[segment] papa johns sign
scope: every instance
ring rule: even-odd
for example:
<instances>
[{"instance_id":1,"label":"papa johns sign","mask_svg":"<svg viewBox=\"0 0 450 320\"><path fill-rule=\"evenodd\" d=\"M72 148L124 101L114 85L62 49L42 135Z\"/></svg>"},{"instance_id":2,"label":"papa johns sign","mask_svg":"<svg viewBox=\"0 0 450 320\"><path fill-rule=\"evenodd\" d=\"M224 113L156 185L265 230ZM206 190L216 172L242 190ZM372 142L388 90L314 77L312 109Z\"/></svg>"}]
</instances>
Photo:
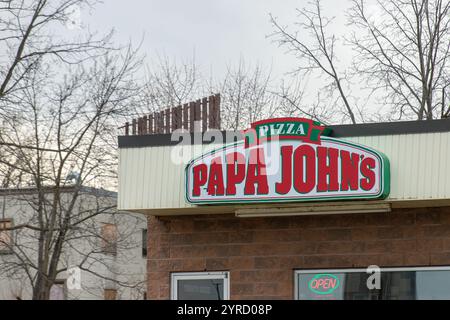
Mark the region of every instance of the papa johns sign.
<instances>
[{"instance_id":1,"label":"papa johns sign","mask_svg":"<svg viewBox=\"0 0 450 320\"><path fill-rule=\"evenodd\" d=\"M304 201L319 201L345 199L371 199L387 197L390 189L389 162L385 155L370 148L343 140L324 136L328 131L325 127L309 119L297 118L279 118L254 122L251 128L244 132L244 140L208 152L190 162L185 169L186 195L187 201L194 204L237 203Z\"/></svg>"}]
</instances>

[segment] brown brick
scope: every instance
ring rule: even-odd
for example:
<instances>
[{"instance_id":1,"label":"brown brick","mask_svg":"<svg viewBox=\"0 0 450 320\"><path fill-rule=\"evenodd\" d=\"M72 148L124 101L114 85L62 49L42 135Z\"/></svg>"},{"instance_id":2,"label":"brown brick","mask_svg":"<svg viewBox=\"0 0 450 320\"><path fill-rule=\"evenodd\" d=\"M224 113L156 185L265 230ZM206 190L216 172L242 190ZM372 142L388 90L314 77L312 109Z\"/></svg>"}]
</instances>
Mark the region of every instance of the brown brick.
<instances>
[{"instance_id":1,"label":"brown brick","mask_svg":"<svg viewBox=\"0 0 450 320\"><path fill-rule=\"evenodd\" d=\"M416 218L417 224L422 225L431 225L440 224L441 220L441 216L439 211L437 211L430 209L426 209L428 210L424 210L424 212L420 212L416 213Z\"/></svg>"},{"instance_id":2,"label":"brown brick","mask_svg":"<svg viewBox=\"0 0 450 320\"><path fill-rule=\"evenodd\" d=\"M415 240L409 240L395 239L397 240L392 240L392 244L391 246L392 252L397 253L408 253L415 252L417 248L417 241Z\"/></svg>"},{"instance_id":3,"label":"brown brick","mask_svg":"<svg viewBox=\"0 0 450 320\"><path fill-rule=\"evenodd\" d=\"M193 240L194 238L194 234L190 233L173 233L166 237L162 236L162 244L163 242L164 244L163 239L166 238L169 245L189 245L195 243Z\"/></svg>"},{"instance_id":4,"label":"brown brick","mask_svg":"<svg viewBox=\"0 0 450 320\"><path fill-rule=\"evenodd\" d=\"M235 244L231 243L233 244L228 245L228 256L232 257L235 256L240 256L242 255L241 251L244 246L243 244Z\"/></svg>"},{"instance_id":5,"label":"brown brick","mask_svg":"<svg viewBox=\"0 0 450 320\"><path fill-rule=\"evenodd\" d=\"M438 238L446 237L450 237L450 225L434 225L432 226L426 226L422 227L424 237L429 238L435 238L440 237Z\"/></svg>"},{"instance_id":6,"label":"brown brick","mask_svg":"<svg viewBox=\"0 0 450 320\"><path fill-rule=\"evenodd\" d=\"M187 272L199 271L203 271L207 268L206 267L205 259L201 258L197 259L192 259L194 258L190 259L187 259L183 260L183 269Z\"/></svg>"},{"instance_id":7,"label":"brown brick","mask_svg":"<svg viewBox=\"0 0 450 320\"><path fill-rule=\"evenodd\" d=\"M392 251L392 241L390 240L377 240L375 241L367 241L365 244L365 252L368 253L387 253Z\"/></svg>"},{"instance_id":8,"label":"brown brick","mask_svg":"<svg viewBox=\"0 0 450 320\"><path fill-rule=\"evenodd\" d=\"M151 280L157 281L164 280L167 275L167 272L161 271L163 272L148 272L148 278L151 282Z\"/></svg>"},{"instance_id":9,"label":"brown brick","mask_svg":"<svg viewBox=\"0 0 450 320\"><path fill-rule=\"evenodd\" d=\"M238 272L235 278L235 281L242 282L250 282L252 283L259 282L282 281L286 281L289 277L289 270L284 271L272 270L249 270L247 271L242 271Z\"/></svg>"},{"instance_id":10,"label":"brown brick","mask_svg":"<svg viewBox=\"0 0 450 320\"><path fill-rule=\"evenodd\" d=\"M254 241L254 233L253 231L246 230L242 231L230 232L228 238L229 243L250 243Z\"/></svg>"},{"instance_id":11,"label":"brown brick","mask_svg":"<svg viewBox=\"0 0 450 320\"><path fill-rule=\"evenodd\" d=\"M354 240L374 240L378 239L378 231L377 227L359 227L357 228L352 228L351 231L351 239Z\"/></svg>"},{"instance_id":12,"label":"brown brick","mask_svg":"<svg viewBox=\"0 0 450 320\"><path fill-rule=\"evenodd\" d=\"M366 268L371 265L381 265L380 260L380 255L378 254L364 254L362 255L358 255L352 262L352 266L355 267Z\"/></svg>"},{"instance_id":13,"label":"brown brick","mask_svg":"<svg viewBox=\"0 0 450 320\"><path fill-rule=\"evenodd\" d=\"M377 236L380 239L401 239L403 236L403 231L401 228L397 227L381 227L378 229Z\"/></svg>"},{"instance_id":14,"label":"brown brick","mask_svg":"<svg viewBox=\"0 0 450 320\"><path fill-rule=\"evenodd\" d=\"M159 297L163 298L165 297L169 297L170 295L170 286L167 284L160 284L159 289Z\"/></svg>"},{"instance_id":15,"label":"brown brick","mask_svg":"<svg viewBox=\"0 0 450 320\"><path fill-rule=\"evenodd\" d=\"M162 233L169 232L169 225L167 221L165 221L153 216L149 216L148 219L148 226L149 234L154 233Z\"/></svg>"},{"instance_id":16,"label":"brown brick","mask_svg":"<svg viewBox=\"0 0 450 320\"><path fill-rule=\"evenodd\" d=\"M292 257L294 256L271 256L269 257L255 257L254 262L254 267L257 269L290 269L297 268L301 266L303 261L303 256Z\"/></svg>"},{"instance_id":17,"label":"brown brick","mask_svg":"<svg viewBox=\"0 0 450 320\"><path fill-rule=\"evenodd\" d=\"M234 231L239 230L240 224L240 220L238 219L219 219L221 220L217 220L217 230L213 230L214 232L219 231Z\"/></svg>"},{"instance_id":18,"label":"brown brick","mask_svg":"<svg viewBox=\"0 0 450 320\"><path fill-rule=\"evenodd\" d=\"M191 220L184 218L180 219L175 219L170 221L170 224L169 229L171 233L186 233L194 231L194 222Z\"/></svg>"},{"instance_id":19,"label":"brown brick","mask_svg":"<svg viewBox=\"0 0 450 320\"><path fill-rule=\"evenodd\" d=\"M294 275L293 271L292 273L291 271L291 277L289 281L279 282L278 283L278 295L281 296L286 297L290 297L287 299L292 299L293 295Z\"/></svg>"},{"instance_id":20,"label":"brown brick","mask_svg":"<svg viewBox=\"0 0 450 320\"><path fill-rule=\"evenodd\" d=\"M194 244L220 244L229 243L229 233L227 232L197 232L193 234L192 235L192 239L191 243Z\"/></svg>"},{"instance_id":21,"label":"brown brick","mask_svg":"<svg viewBox=\"0 0 450 320\"><path fill-rule=\"evenodd\" d=\"M254 299L293 299L294 269L305 268L349 268L354 267L365 268L370 265L378 265L382 267L397 266L418 266L450 264L450 209L446 208L396 209L387 214L358 214L327 216L312 216L261 218L242 219L231 215L181 216L149 219L149 232L148 277L148 298L153 299L168 299L170 295L170 272L217 270L230 270L231 298Z\"/></svg>"},{"instance_id":22,"label":"brown brick","mask_svg":"<svg viewBox=\"0 0 450 320\"><path fill-rule=\"evenodd\" d=\"M198 232L210 232L219 231L218 226L218 222L214 220L208 219L197 219L193 221L193 231Z\"/></svg>"},{"instance_id":23,"label":"brown brick","mask_svg":"<svg viewBox=\"0 0 450 320\"><path fill-rule=\"evenodd\" d=\"M231 294L232 296L239 295L250 295L254 293L254 284L252 283L240 283L232 282L230 285Z\"/></svg>"},{"instance_id":24,"label":"brown brick","mask_svg":"<svg viewBox=\"0 0 450 320\"><path fill-rule=\"evenodd\" d=\"M160 298L159 281L153 281L149 280L148 283L147 289L147 293L148 299L158 299Z\"/></svg>"},{"instance_id":25,"label":"brown brick","mask_svg":"<svg viewBox=\"0 0 450 320\"><path fill-rule=\"evenodd\" d=\"M288 217L270 217L272 218L268 218L264 221L266 226L267 226L267 229L284 229L289 228L290 224L290 218Z\"/></svg>"},{"instance_id":26,"label":"brown brick","mask_svg":"<svg viewBox=\"0 0 450 320\"><path fill-rule=\"evenodd\" d=\"M403 226L397 227L401 230L403 237L401 238L406 239L417 239L421 237L420 233L418 231L418 227L414 224L414 225Z\"/></svg>"},{"instance_id":27,"label":"brown brick","mask_svg":"<svg viewBox=\"0 0 450 320\"><path fill-rule=\"evenodd\" d=\"M355 253L358 252L362 252L364 249L364 243L359 241L328 241L324 242L321 242L317 244L317 254L329 254L351 252Z\"/></svg>"},{"instance_id":28,"label":"brown brick","mask_svg":"<svg viewBox=\"0 0 450 320\"><path fill-rule=\"evenodd\" d=\"M206 259L206 268L208 271L215 270L227 270L229 267L229 259L227 258L215 258L213 259Z\"/></svg>"},{"instance_id":29,"label":"brown brick","mask_svg":"<svg viewBox=\"0 0 450 320\"><path fill-rule=\"evenodd\" d=\"M448 208L440 208L440 222L443 224L450 224L450 208L446 207Z\"/></svg>"},{"instance_id":30,"label":"brown brick","mask_svg":"<svg viewBox=\"0 0 450 320\"><path fill-rule=\"evenodd\" d=\"M240 252L241 255L246 256L258 256L270 254L270 249L274 246L270 244L247 244L249 245L242 246Z\"/></svg>"},{"instance_id":31,"label":"brown brick","mask_svg":"<svg viewBox=\"0 0 450 320\"><path fill-rule=\"evenodd\" d=\"M339 226L344 227L355 227L366 226L367 224L367 216L363 214L347 214L340 216L342 215L337 216L339 219Z\"/></svg>"},{"instance_id":32,"label":"brown brick","mask_svg":"<svg viewBox=\"0 0 450 320\"><path fill-rule=\"evenodd\" d=\"M324 235L324 240L336 240L340 241L347 240L351 240L351 229L347 228L345 229L326 229Z\"/></svg>"},{"instance_id":33,"label":"brown brick","mask_svg":"<svg viewBox=\"0 0 450 320\"><path fill-rule=\"evenodd\" d=\"M399 213L393 213L389 215L389 225L397 226L414 225L416 221L416 217L415 212L405 211L403 211Z\"/></svg>"},{"instance_id":34,"label":"brown brick","mask_svg":"<svg viewBox=\"0 0 450 320\"><path fill-rule=\"evenodd\" d=\"M242 219L242 221L240 221L240 226L242 229L243 230L264 230L269 228L264 224L265 219L263 218L253 218L249 219Z\"/></svg>"},{"instance_id":35,"label":"brown brick","mask_svg":"<svg viewBox=\"0 0 450 320\"><path fill-rule=\"evenodd\" d=\"M151 258L155 258L160 259L169 258L170 254L170 247L166 246L159 246L151 245L151 242L150 245L148 249L148 257Z\"/></svg>"},{"instance_id":36,"label":"brown brick","mask_svg":"<svg viewBox=\"0 0 450 320\"><path fill-rule=\"evenodd\" d=\"M229 260L229 266L231 270L252 270L255 266L255 258L251 257L230 257Z\"/></svg>"},{"instance_id":37,"label":"brown brick","mask_svg":"<svg viewBox=\"0 0 450 320\"><path fill-rule=\"evenodd\" d=\"M380 267L385 266L383 267L388 267L393 266L391 267L403 266L404 264L404 259L403 254L399 253L393 253L391 254L386 254L380 255L379 259L380 263L379 265Z\"/></svg>"},{"instance_id":38,"label":"brown brick","mask_svg":"<svg viewBox=\"0 0 450 320\"><path fill-rule=\"evenodd\" d=\"M366 214L366 221L368 226L388 226L390 225L389 221L389 217L387 213L368 213L370 214Z\"/></svg>"},{"instance_id":39,"label":"brown brick","mask_svg":"<svg viewBox=\"0 0 450 320\"><path fill-rule=\"evenodd\" d=\"M289 227L292 228L299 229L304 228L311 227L309 224L312 219L312 217L308 216L292 216L289 222ZM314 226L317 227L317 226L318 225Z\"/></svg>"},{"instance_id":40,"label":"brown brick","mask_svg":"<svg viewBox=\"0 0 450 320\"><path fill-rule=\"evenodd\" d=\"M405 266L427 266L431 264L430 257L430 255L425 253L419 253L421 254L415 253L408 253L404 254L404 262Z\"/></svg>"},{"instance_id":41,"label":"brown brick","mask_svg":"<svg viewBox=\"0 0 450 320\"><path fill-rule=\"evenodd\" d=\"M147 262L147 268L148 272L151 272L158 271L158 260L152 259L148 259Z\"/></svg>"},{"instance_id":42,"label":"brown brick","mask_svg":"<svg viewBox=\"0 0 450 320\"><path fill-rule=\"evenodd\" d=\"M354 257L347 255L317 255L313 256L304 256L304 268L332 268L351 267L354 262Z\"/></svg>"},{"instance_id":43,"label":"brown brick","mask_svg":"<svg viewBox=\"0 0 450 320\"><path fill-rule=\"evenodd\" d=\"M439 253L431 253L430 256L430 263L433 265L449 265L450 263L450 252L443 252Z\"/></svg>"},{"instance_id":44,"label":"brown brick","mask_svg":"<svg viewBox=\"0 0 450 320\"><path fill-rule=\"evenodd\" d=\"M445 238L443 239L442 240L442 251L450 251L450 238ZM433 245L435 246L432 246L432 250L439 251L439 247L438 249L437 245ZM432 239L438 241L441 239Z\"/></svg>"},{"instance_id":45,"label":"brown brick","mask_svg":"<svg viewBox=\"0 0 450 320\"><path fill-rule=\"evenodd\" d=\"M179 246L175 247L175 246L170 249L170 258L188 258L193 256L194 248L195 247L189 246Z\"/></svg>"},{"instance_id":46,"label":"brown brick","mask_svg":"<svg viewBox=\"0 0 450 320\"><path fill-rule=\"evenodd\" d=\"M326 240L326 236L325 235L327 231L326 229L305 229L300 232L302 232L301 237L302 235L302 240L309 241L322 241Z\"/></svg>"},{"instance_id":47,"label":"brown brick","mask_svg":"<svg viewBox=\"0 0 450 320\"><path fill-rule=\"evenodd\" d=\"M298 241L302 239L302 231L297 229L286 229L288 230L282 229L284 230L268 230L263 232L259 232L253 231L253 238L254 242L264 242L262 243L273 242L294 241Z\"/></svg>"},{"instance_id":48,"label":"brown brick","mask_svg":"<svg viewBox=\"0 0 450 320\"><path fill-rule=\"evenodd\" d=\"M417 250L420 252L436 252L443 251L444 249L444 240L439 238L435 238L437 239L423 239L417 240Z\"/></svg>"},{"instance_id":49,"label":"brown brick","mask_svg":"<svg viewBox=\"0 0 450 320\"><path fill-rule=\"evenodd\" d=\"M273 295L277 295L278 293L278 284L276 283L256 283L254 286L254 294L259 295L266 296Z\"/></svg>"}]
</instances>

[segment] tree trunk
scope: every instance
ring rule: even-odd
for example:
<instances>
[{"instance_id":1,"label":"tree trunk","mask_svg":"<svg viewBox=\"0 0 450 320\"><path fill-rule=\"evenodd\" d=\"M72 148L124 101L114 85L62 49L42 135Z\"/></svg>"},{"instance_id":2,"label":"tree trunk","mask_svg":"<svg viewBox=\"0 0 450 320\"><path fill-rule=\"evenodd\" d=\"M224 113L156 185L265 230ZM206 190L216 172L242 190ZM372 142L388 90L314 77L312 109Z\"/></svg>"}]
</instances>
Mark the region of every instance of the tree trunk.
<instances>
[{"instance_id":1,"label":"tree trunk","mask_svg":"<svg viewBox=\"0 0 450 320\"><path fill-rule=\"evenodd\" d=\"M49 300L50 296L51 283L49 280L48 281L44 275L37 275L36 284L33 289L33 294L32 299L35 300Z\"/></svg>"}]
</instances>

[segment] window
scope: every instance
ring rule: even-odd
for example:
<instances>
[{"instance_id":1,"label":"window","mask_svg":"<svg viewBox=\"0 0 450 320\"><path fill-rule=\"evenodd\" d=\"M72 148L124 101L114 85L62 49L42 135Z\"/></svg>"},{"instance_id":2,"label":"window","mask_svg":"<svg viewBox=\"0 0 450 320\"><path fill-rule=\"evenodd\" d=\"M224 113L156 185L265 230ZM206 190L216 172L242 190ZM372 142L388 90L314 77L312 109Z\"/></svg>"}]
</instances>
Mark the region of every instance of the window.
<instances>
[{"instance_id":1,"label":"window","mask_svg":"<svg viewBox=\"0 0 450 320\"><path fill-rule=\"evenodd\" d=\"M52 286L50 290L49 300L66 300L66 295L65 284L64 280L56 280L54 284Z\"/></svg>"},{"instance_id":2,"label":"window","mask_svg":"<svg viewBox=\"0 0 450 320\"><path fill-rule=\"evenodd\" d=\"M318 270L309 270L295 271L295 289L296 299L303 300L427 300L450 299L450 267L420 267L416 268L381 268L380 280L380 284L379 288L369 289L367 285L367 280L374 273L367 273L365 269Z\"/></svg>"},{"instance_id":3,"label":"window","mask_svg":"<svg viewBox=\"0 0 450 320\"><path fill-rule=\"evenodd\" d=\"M143 229L142 232L142 257L147 257L147 229Z\"/></svg>"},{"instance_id":4,"label":"window","mask_svg":"<svg viewBox=\"0 0 450 320\"><path fill-rule=\"evenodd\" d=\"M117 300L117 289L104 289L104 300Z\"/></svg>"},{"instance_id":5,"label":"window","mask_svg":"<svg viewBox=\"0 0 450 320\"><path fill-rule=\"evenodd\" d=\"M117 242L118 234L116 225L112 224L106 224L106 223L102 225L101 233L102 241L102 251L107 254L116 255L117 251Z\"/></svg>"},{"instance_id":6,"label":"window","mask_svg":"<svg viewBox=\"0 0 450 320\"><path fill-rule=\"evenodd\" d=\"M191 273L173 273L171 281L171 298L174 300L229 300L229 272L193 272Z\"/></svg>"},{"instance_id":7,"label":"window","mask_svg":"<svg viewBox=\"0 0 450 320\"><path fill-rule=\"evenodd\" d=\"M12 234L12 230L6 230L12 227L12 220L10 219L3 219L5 220L0 220L0 253L11 253L12 249L11 250L12 244L12 238L13 240Z\"/></svg>"}]
</instances>

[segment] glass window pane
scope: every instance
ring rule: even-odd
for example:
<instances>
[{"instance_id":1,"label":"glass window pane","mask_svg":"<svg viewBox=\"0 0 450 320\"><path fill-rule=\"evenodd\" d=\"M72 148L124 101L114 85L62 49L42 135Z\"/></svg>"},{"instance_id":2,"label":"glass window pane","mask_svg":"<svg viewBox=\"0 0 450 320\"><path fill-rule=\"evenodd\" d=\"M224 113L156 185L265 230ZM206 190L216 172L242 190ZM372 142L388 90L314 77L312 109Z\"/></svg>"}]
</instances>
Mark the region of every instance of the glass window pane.
<instances>
[{"instance_id":1,"label":"glass window pane","mask_svg":"<svg viewBox=\"0 0 450 320\"><path fill-rule=\"evenodd\" d=\"M65 284L55 283L57 284L53 284L50 290L49 300L65 300L64 285Z\"/></svg>"},{"instance_id":2,"label":"glass window pane","mask_svg":"<svg viewBox=\"0 0 450 320\"><path fill-rule=\"evenodd\" d=\"M297 273L297 297L301 300L417 300L440 299L450 299L450 270L417 270L381 271L381 284L380 289L369 289L367 286L367 280L370 275L365 272L340 272L339 270L327 273Z\"/></svg>"},{"instance_id":3,"label":"glass window pane","mask_svg":"<svg viewBox=\"0 0 450 320\"><path fill-rule=\"evenodd\" d=\"M224 289L223 291L224 279L201 279L183 280L177 280L177 292L179 300L196 300L194 299L203 300L223 300L224 294L223 295Z\"/></svg>"}]
</instances>

